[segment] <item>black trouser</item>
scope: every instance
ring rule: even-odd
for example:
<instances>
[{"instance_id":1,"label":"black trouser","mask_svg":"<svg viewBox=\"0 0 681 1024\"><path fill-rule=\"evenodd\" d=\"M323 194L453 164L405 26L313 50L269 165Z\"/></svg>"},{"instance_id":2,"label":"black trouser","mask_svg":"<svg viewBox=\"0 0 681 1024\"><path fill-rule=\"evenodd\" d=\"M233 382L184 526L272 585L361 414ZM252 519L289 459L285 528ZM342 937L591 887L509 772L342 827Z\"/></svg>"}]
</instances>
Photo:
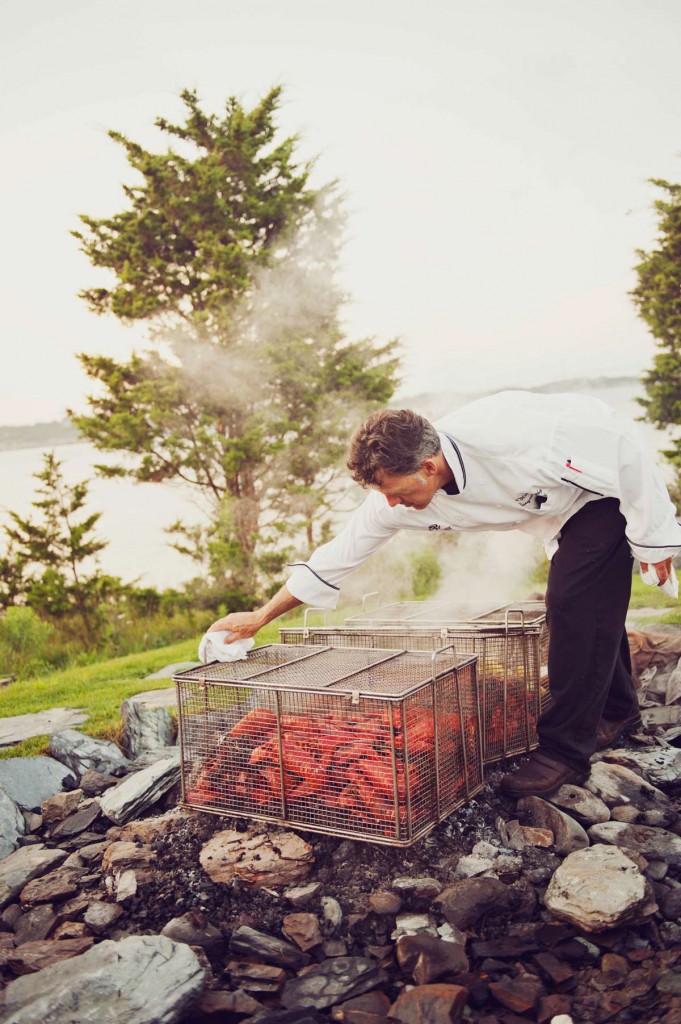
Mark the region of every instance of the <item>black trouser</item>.
<instances>
[{"instance_id":1,"label":"black trouser","mask_svg":"<svg viewBox=\"0 0 681 1024\"><path fill-rule=\"evenodd\" d=\"M547 755L581 772L589 772L589 759L595 748L595 732L600 717L612 720L625 719L638 705L631 674L631 662L625 627L625 622L631 591L632 557L625 535L625 522L616 499L609 498L591 501L565 523L562 531L558 550L552 558L547 587L547 618L549 633L548 670L552 704L540 717L538 724L540 747Z\"/></svg>"}]
</instances>

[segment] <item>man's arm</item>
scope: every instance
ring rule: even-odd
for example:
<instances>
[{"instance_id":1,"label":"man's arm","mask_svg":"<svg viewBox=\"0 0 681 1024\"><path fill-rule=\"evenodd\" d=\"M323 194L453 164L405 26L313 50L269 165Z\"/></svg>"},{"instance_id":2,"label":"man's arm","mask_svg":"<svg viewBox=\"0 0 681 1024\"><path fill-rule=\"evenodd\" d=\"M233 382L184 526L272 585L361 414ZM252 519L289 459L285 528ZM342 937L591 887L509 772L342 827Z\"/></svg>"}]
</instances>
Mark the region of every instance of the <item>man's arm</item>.
<instances>
[{"instance_id":1,"label":"man's arm","mask_svg":"<svg viewBox=\"0 0 681 1024\"><path fill-rule=\"evenodd\" d=\"M274 619L300 605L301 601L294 597L284 585L263 607L250 612L235 612L217 620L210 626L208 631L228 630L234 635L226 642L253 637L261 628Z\"/></svg>"}]
</instances>

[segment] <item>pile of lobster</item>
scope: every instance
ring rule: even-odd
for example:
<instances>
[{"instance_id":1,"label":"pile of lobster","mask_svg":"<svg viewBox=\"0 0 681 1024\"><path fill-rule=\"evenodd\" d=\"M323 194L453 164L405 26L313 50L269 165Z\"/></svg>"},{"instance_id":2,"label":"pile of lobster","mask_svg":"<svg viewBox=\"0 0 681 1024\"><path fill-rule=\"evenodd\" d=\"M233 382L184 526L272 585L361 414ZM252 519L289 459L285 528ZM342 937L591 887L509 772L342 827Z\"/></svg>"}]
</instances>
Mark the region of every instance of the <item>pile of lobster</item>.
<instances>
[{"instance_id":1,"label":"pile of lobster","mask_svg":"<svg viewBox=\"0 0 681 1024\"><path fill-rule=\"evenodd\" d=\"M435 781L433 707L412 706L405 712L397 705L388 708L301 714L282 714L279 718L265 707L249 711L230 731L219 738L211 754L184 795L188 803L236 813L293 818L334 828L352 828L394 836L397 821L405 827L408 803L414 816L431 814ZM457 713L445 713L438 717L439 754L457 765L461 759L461 724ZM465 776L457 772L451 785L465 798ZM476 726L473 721L466 732L471 753L475 750Z\"/></svg>"},{"instance_id":2,"label":"pile of lobster","mask_svg":"<svg viewBox=\"0 0 681 1024\"><path fill-rule=\"evenodd\" d=\"M530 746L535 746L537 742L536 727L536 693L528 692L522 680L508 682L505 689L502 680L488 679L484 686L483 720L482 724L483 738L483 749L486 762L528 749L528 738Z\"/></svg>"}]
</instances>

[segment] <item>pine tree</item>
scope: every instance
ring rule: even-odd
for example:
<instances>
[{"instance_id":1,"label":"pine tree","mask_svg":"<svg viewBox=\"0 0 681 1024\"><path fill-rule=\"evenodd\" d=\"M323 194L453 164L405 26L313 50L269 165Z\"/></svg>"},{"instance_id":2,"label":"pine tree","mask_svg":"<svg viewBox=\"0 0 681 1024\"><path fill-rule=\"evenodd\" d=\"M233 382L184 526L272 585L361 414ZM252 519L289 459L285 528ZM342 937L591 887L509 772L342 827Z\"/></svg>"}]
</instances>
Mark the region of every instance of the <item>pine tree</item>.
<instances>
[{"instance_id":1,"label":"pine tree","mask_svg":"<svg viewBox=\"0 0 681 1024\"><path fill-rule=\"evenodd\" d=\"M203 493L210 515L207 529L173 526L178 548L197 557L216 584L245 600L254 598L266 577L279 572L291 543L313 545L333 497L339 462L350 430L371 407L387 403L396 385L395 343L378 345L371 339L348 342L339 326L342 300L335 278L343 216L335 182L316 189L310 186L311 164L295 162L296 137L278 138L275 122L281 91L275 88L250 111L231 98L222 117L205 114L194 91L181 93L187 120L178 126L160 118L155 123L177 148L154 154L115 131L109 134L123 148L139 183L125 187L126 209L110 218L81 217L85 229L74 233L94 266L112 271L115 283L81 292L93 312L114 314L124 323L144 321L149 325L149 348L125 361L85 354L80 357L88 375L100 385L87 414L73 417L83 435L100 449L134 453L127 466L99 467L105 473L125 473L143 481L182 480Z\"/></svg>"}]
</instances>

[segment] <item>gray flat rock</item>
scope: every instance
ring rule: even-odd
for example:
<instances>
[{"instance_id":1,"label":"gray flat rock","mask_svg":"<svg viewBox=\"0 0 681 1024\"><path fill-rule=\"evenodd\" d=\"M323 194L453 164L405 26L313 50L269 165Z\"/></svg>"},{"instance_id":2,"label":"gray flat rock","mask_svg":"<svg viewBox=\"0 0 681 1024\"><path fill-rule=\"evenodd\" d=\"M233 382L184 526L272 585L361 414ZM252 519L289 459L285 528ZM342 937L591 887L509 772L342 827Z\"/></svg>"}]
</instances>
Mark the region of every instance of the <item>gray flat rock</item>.
<instances>
[{"instance_id":1,"label":"gray flat rock","mask_svg":"<svg viewBox=\"0 0 681 1024\"><path fill-rule=\"evenodd\" d=\"M666 747L643 751L620 748L605 751L595 756L594 761L602 761L626 766L639 773L654 785L661 786L678 782L681 778L681 750L673 747Z\"/></svg>"},{"instance_id":2,"label":"gray flat rock","mask_svg":"<svg viewBox=\"0 0 681 1024\"><path fill-rule=\"evenodd\" d=\"M640 774L621 764L601 762L592 766L591 774L584 784L585 788L600 798L611 810L611 817L615 820L626 821L630 823L665 827L674 823L678 816L669 798L662 792L643 779Z\"/></svg>"},{"instance_id":3,"label":"gray flat rock","mask_svg":"<svg viewBox=\"0 0 681 1024\"><path fill-rule=\"evenodd\" d=\"M54 708L21 716L8 717L0 720L0 747L15 744L36 736L50 735L59 730L81 724L86 721L88 714L81 709L71 708Z\"/></svg>"},{"instance_id":4,"label":"gray flat rock","mask_svg":"<svg viewBox=\"0 0 681 1024\"><path fill-rule=\"evenodd\" d=\"M61 864L68 855L67 851L58 849L48 849L42 843L29 846L21 847L0 861L0 909L4 908L23 888L27 883Z\"/></svg>"},{"instance_id":5,"label":"gray flat rock","mask_svg":"<svg viewBox=\"0 0 681 1024\"><path fill-rule=\"evenodd\" d=\"M196 955L188 946L161 936L130 936L118 942L104 941L82 954L11 982L6 988L5 1019L12 1024L70 1024L77 1020L81 1024L175 1024L199 996L203 983L203 970Z\"/></svg>"},{"instance_id":6,"label":"gray flat rock","mask_svg":"<svg viewBox=\"0 0 681 1024\"><path fill-rule=\"evenodd\" d=\"M171 691L151 691L133 696L124 702L121 707L123 726L121 741L123 747L132 759L144 752L171 745L174 741L176 731L175 722L168 708L168 704L175 704L175 691L173 687Z\"/></svg>"},{"instance_id":7,"label":"gray flat rock","mask_svg":"<svg viewBox=\"0 0 681 1024\"><path fill-rule=\"evenodd\" d=\"M64 729L53 734L50 740L49 749L51 756L68 766L80 777L87 771L94 771L110 775L120 775L128 768L128 760L114 742L93 738L74 729Z\"/></svg>"},{"instance_id":8,"label":"gray flat rock","mask_svg":"<svg viewBox=\"0 0 681 1024\"><path fill-rule=\"evenodd\" d=\"M14 802L23 810L39 812L44 801L62 791L63 788L75 788L76 776L69 768L53 758L42 756L0 759L0 782Z\"/></svg>"},{"instance_id":9,"label":"gray flat rock","mask_svg":"<svg viewBox=\"0 0 681 1024\"><path fill-rule=\"evenodd\" d=\"M681 867L681 838L666 829L642 825L635 825L613 820L590 827L588 833L592 841L615 845L625 850L629 849L641 854L648 860L661 860L672 866Z\"/></svg>"},{"instance_id":10,"label":"gray flat rock","mask_svg":"<svg viewBox=\"0 0 681 1024\"><path fill-rule=\"evenodd\" d=\"M107 790L99 800L102 813L117 824L123 824L139 816L179 781L180 773L179 750L174 756L167 757L140 771L128 776L118 785Z\"/></svg>"},{"instance_id":11,"label":"gray flat rock","mask_svg":"<svg viewBox=\"0 0 681 1024\"><path fill-rule=\"evenodd\" d=\"M24 834L26 827L25 819L19 808L0 782L0 859L6 857L16 849L19 836Z\"/></svg>"},{"instance_id":12,"label":"gray flat rock","mask_svg":"<svg viewBox=\"0 0 681 1024\"><path fill-rule=\"evenodd\" d=\"M171 678L176 674L191 668L198 667L202 662L181 662L168 665L154 673L153 673L143 678L148 679Z\"/></svg>"},{"instance_id":13,"label":"gray flat rock","mask_svg":"<svg viewBox=\"0 0 681 1024\"><path fill-rule=\"evenodd\" d=\"M557 917L566 920L587 932L598 932L632 921L639 920L657 910L649 885L632 860L616 847L597 844L590 848L570 854L554 873L544 896L545 906ZM599 829L613 823L605 823L592 828Z\"/></svg>"}]
</instances>

